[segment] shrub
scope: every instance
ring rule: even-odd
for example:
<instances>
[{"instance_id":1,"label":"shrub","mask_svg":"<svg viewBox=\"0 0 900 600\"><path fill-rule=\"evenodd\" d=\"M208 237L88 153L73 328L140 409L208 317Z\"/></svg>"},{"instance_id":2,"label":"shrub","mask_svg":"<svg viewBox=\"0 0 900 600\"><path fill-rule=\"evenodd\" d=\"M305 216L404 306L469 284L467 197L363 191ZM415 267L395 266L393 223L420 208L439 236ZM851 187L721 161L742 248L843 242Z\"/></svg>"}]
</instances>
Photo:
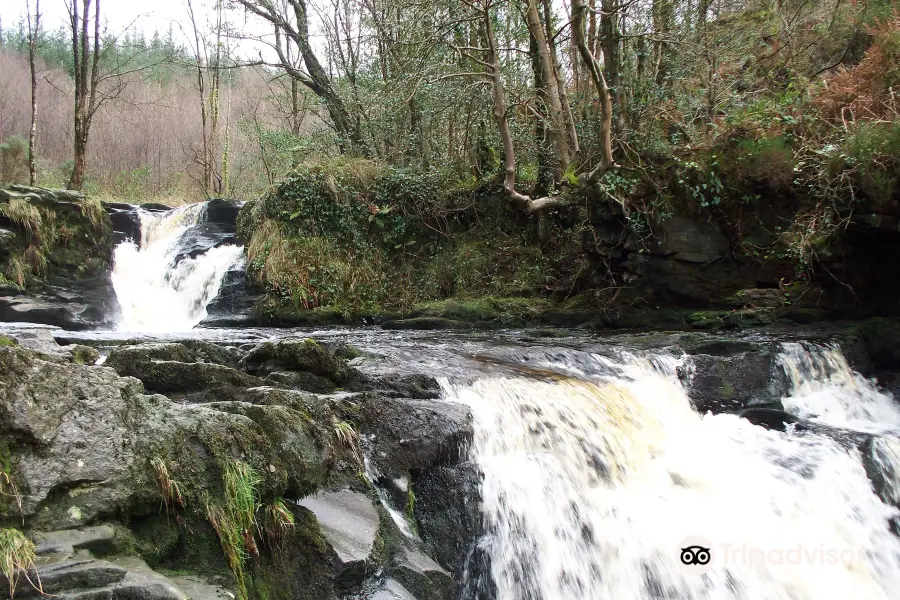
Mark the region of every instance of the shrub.
<instances>
[{"instance_id":1,"label":"shrub","mask_svg":"<svg viewBox=\"0 0 900 600\"><path fill-rule=\"evenodd\" d=\"M900 85L900 12L894 12L891 16L868 28L868 32L873 38L872 44L858 64L850 68L842 68L834 75L826 79L825 85L813 102L824 118L839 122L866 119L883 119L897 112L896 91Z\"/></svg>"},{"instance_id":2,"label":"shrub","mask_svg":"<svg viewBox=\"0 0 900 600\"><path fill-rule=\"evenodd\" d=\"M0 185L22 183L29 183L28 147L27 143L22 137L14 136L7 139L4 143L0 144Z\"/></svg>"}]
</instances>

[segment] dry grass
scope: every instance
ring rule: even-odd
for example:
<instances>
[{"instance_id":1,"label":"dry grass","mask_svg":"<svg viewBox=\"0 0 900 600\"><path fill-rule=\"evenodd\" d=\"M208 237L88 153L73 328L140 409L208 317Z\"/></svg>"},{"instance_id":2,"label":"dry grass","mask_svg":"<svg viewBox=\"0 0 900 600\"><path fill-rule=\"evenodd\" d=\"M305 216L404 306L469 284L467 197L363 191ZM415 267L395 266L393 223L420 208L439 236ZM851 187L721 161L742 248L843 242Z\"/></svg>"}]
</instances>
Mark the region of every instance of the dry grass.
<instances>
[{"instance_id":1,"label":"dry grass","mask_svg":"<svg viewBox=\"0 0 900 600\"><path fill-rule=\"evenodd\" d=\"M100 199L93 197L85 197L80 204L82 215L86 217L90 222L94 229L98 230L102 229L104 223L107 218L105 209Z\"/></svg>"},{"instance_id":2,"label":"dry grass","mask_svg":"<svg viewBox=\"0 0 900 600\"><path fill-rule=\"evenodd\" d=\"M171 477L168 467L165 461L158 457L151 458L151 464L156 474L157 483L160 490L167 515L170 511L174 512L176 508L183 505L183 499L180 484Z\"/></svg>"},{"instance_id":3,"label":"dry grass","mask_svg":"<svg viewBox=\"0 0 900 600\"><path fill-rule=\"evenodd\" d=\"M257 282L265 286L275 295L291 301L296 307L308 310L324 306L331 306L340 309L352 309L369 302L379 302L389 297L395 297L399 291L388 284L390 270L384 263L384 256L374 248L371 252L351 252L337 242L318 237L288 237L277 223L267 219L255 229L247 248L251 274Z\"/></svg>"},{"instance_id":4,"label":"dry grass","mask_svg":"<svg viewBox=\"0 0 900 600\"><path fill-rule=\"evenodd\" d=\"M352 424L345 421L337 421L335 418L333 425L335 436L339 443L351 451L360 469L364 470L364 463L361 449L359 445L360 439L358 431L354 428Z\"/></svg>"},{"instance_id":5,"label":"dry grass","mask_svg":"<svg viewBox=\"0 0 900 600\"><path fill-rule=\"evenodd\" d=\"M0 211L20 229L26 233L31 238L33 238L41 233L43 222L41 214L39 209L26 200L19 198L13 198L7 204L0 206Z\"/></svg>"},{"instance_id":6,"label":"dry grass","mask_svg":"<svg viewBox=\"0 0 900 600\"><path fill-rule=\"evenodd\" d=\"M13 598L19 582L23 578L36 590L43 596L40 580L36 573L35 558L35 544L21 532L15 529L0 529L0 574L6 577L9 587L9 597ZM35 581L29 576L29 571L35 572Z\"/></svg>"}]
</instances>

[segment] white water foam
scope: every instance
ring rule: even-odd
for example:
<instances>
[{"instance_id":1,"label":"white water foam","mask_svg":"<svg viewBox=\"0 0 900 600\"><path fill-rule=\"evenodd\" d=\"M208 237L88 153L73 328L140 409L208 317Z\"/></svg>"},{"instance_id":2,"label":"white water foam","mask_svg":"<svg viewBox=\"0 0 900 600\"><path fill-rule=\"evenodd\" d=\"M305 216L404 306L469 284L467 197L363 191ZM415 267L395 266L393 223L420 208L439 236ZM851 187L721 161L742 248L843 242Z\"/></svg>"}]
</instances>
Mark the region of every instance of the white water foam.
<instances>
[{"instance_id":1,"label":"white water foam","mask_svg":"<svg viewBox=\"0 0 900 600\"><path fill-rule=\"evenodd\" d=\"M225 245L210 249L194 258L186 258L176 263L179 239L191 228L200 223L205 213L206 203L190 205L161 214L140 210L142 242L139 247L129 240L120 244L115 248L112 281L121 310L121 315L117 325L117 330L140 332L177 332L190 330L206 317L206 307L217 294L227 272L244 259L243 246Z\"/></svg>"},{"instance_id":2,"label":"white water foam","mask_svg":"<svg viewBox=\"0 0 900 600\"><path fill-rule=\"evenodd\" d=\"M445 396L470 406L476 423L472 456L484 473L482 507L487 533L483 543L491 559L491 572L500 600L641 600L650 598L759 600L900 599L900 541L889 531L888 520L899 513L874 494L857 452L848 451L827 437L770 431L733 415L700 415L694 412L675 374L676 360L666 357L643 358L624 354L620 360L594 359L608 363L601 373L618 372L585 380L544 380L520 377L481 379L465 386L444 382ZM698 536L708 540L712 549L711 569L703 575L687 572L678 557L683 541Z\"/></svg>"},{"instance_id":3,"label":"white water foam","mask_svg":"<svg viewBox=\"0 0 900 600\"><path fill-rule=\"evenodd\" d=\"M792 391L783 401L786 410L800 417L833 426L873 433L889 431L900 431L900 408L891 396L879 390L875 384L852 370L839 348L808 343L785 343L777 360L786 374Z\"/></svg>"}]
</instances>

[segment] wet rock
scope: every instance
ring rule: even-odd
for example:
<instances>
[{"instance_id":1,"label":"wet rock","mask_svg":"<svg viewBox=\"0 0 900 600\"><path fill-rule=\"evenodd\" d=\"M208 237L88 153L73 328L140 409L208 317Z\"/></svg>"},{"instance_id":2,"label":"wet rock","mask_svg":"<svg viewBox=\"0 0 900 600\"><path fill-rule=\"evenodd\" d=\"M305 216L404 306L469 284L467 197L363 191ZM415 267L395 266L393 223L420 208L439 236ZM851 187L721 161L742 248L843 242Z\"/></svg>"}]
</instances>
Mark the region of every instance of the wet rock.
<instances>
[{"instance_id":1,"label":"wet rock","mask_svg":"<svg viewBox=\"0 0 900 600\"><path fill-rule=\"evenodd\" d=\"M420 536L429 555L441 565L457 575L462 574L466 565L476 551L476 544L482 533L482 519L479 506L480 500L481 473L473 463L467 462L452 466L438 466L413 475L413 485L415 492L414 512Z\"/></svg>"},{"instance_id":2,"label":"wet rock","mask_svg":"<svg viewBox=\"0 0 900 600\"><path fill-rule=\"evenodd\" d=\"M99 525L90 527L37 533L33 536L37 554L62 553L66 552L70 553L80 549L91 549L107 547L111 545L116 535L116 531L114 527L107 525Z\"/></svg>"},{"instance_id":3,"label":"wet rock","mask_svg":"<svg viewBox=\"0 0 900 600\"><path fill-rule=\"evenodd\" d=\"M240 208L240 203L222 199L212 199L205 204L199 223L190 229L180 238L174 259L176 263L189 258L194 258L216 247L236 243L236 224L237 214Z\"/></svg>"},{"instance_id":4,"label":"wet rock","mask_svg":"<svg viewBox=\"0 0 900 600\"><path fill-rule=\"evenodd\" d=\"M368 600L421 600L412 595L401 583L394 579L388 577L371 595L367 596Z\"/></svg>"},{"instance_id":5,"label":"wet rock","mask_svg":"<svg viewBox=\"0 0 900 600\"><path fill-rule=\"evenodd\" d=\"M152 343L118 347L111 352L104 365L115 369L120 375L136 377L142 381L148 391L166 393L212 392L220 388L244 388L261 385L261 380L236 370L225 364L238 364L242 354L239 350L197 341L186 341L182 343Z\"/></svg>"},{"instance_id":6,"label":"wet rock","mask_svg":"<svg viewBox=\"0 0 900 600\"><path fill-rule=\"evenodd\" d=\"M707 223L701 223L688 218L675 217L663 221L657 234L659 248L662 254L671 255L677 260L694 263L706 263L714 261L724 255L729 247L727 239L714 227Z\"/></svg>"},{"instance_id":7,"label":"wet rock","mask_svg":"<svg viewBox=\"0 0 900 600\"><path fill-rule=\"evenodd\" d=\"M140 248L142 231L140 216L137 206L123 203L103 203L111 220L113 231L113 240L116 245L125 241L131 241Z\"/></svg>"},{"instance_id":8,"label":"wet rock","mask_svg":"<svg viewBox=\"0 0 900 600\"><path fill-rule=\"evenodd\" d=\"M177 393L198 392L223 387L245 388L261 385L261 380L231 368L212 363L189 363L157 360L125 363L111 355L104 364L115 369L120 375L135 377L141 380L148 391L156 393Z\"/></svg>"},{"instance_id":9,"label":"wet rock","mask_svg":"<svg viewBox=\"0 0 900 600\"><path fill-rule=\"evenodd\" d=\"M873 368L880 371L888 370L896 372L900 370L900 321L884 318L873 318L859 324L856 328L863 343Z\"/></svg>"},{"instance_id":10,"label":"wet rock","mask_svg":"<svg viewBox=\"0 0 900 600\"><path fill-rule=\"evenodd\" d=\"M0 228L0 259L6 259L16 245L17 235L15 232L4 228Z\"/></svg>"},{"instance_id":11,"label":"wet rock","mask_svg":"<svg viewBox=\"0 0 900 600\"><path fill-rule=\"evenodd\" d=\"M26 329L14 329L4 334L8 338L15 340L18 345L22 347L33 351L45 357L60 360L66 360L71 357L71 352L64 348L58 345L50 329L40 328L28 328Z\"/></svg>"},{"instance_id":12,"label":"wet rock","mask_svg":"<svg viewBox=\"0 0 900 600\"><path fill-rule=\"evenodd\" d=\"M338 491L321 492L301 500L297 503L314 514L318 522L321 533L337 557L338 577L345 586L357 585L363 581L367 573L380 523L378 512L370 498L361 493L346 489Z\"/></svg>"},{"instance_id":13,"label":"wet rock","mask_svg":"<svg viewBox=\"0 0 900 600\"><path fill-rule=\"evenodd\" d=\"M232 593L222 587L210 584L198 577L189 576L171 577L172 582L187 595L190 600L235 600L236 596Z\"/></svg>"},{"instance_id":14,"label":"wet rock","mask_svg":"<svg viewBox=\"0 0 900 600\"><path fill-rule=\"evenodd\" d=\"M411 470L423 469L436 465L457 463L464 454L474 434L470 410L462 404L429 400L391 399L375 395L368 395L359 403L360 427L371 447L370 457L381 474L390 477Z\"/></svg>"},{"instance_id":15,"label":"wet rock","mask_svg":"<svg viewBox=\"0 0 900 600\"><path fill-rule=\"evenodd\" d=\"M277 371L301 371L326 378L338 384L348 381L352 376L352 372L343 360L334 356L325 348L312 339L297 339L274 342L265 342L257 346L242 359L241 366L251 374L264 375Z\"/></svg>"},{"instance_id":16,"label":"wet rock","mask_svg":"<svg viewBox=\"0 0 900 600\"><path fill-rule=\"evenodd\" d=\"M770 408L751 408L739 412L740 416L745 418L754 424L769 429L777 431L786 431L788 426L800 422L799 418L782 410Z\"/></svg>"},{"instance_id":17,"label":"wet rock","mask_svg":"<svg viewBox=\"0 0 900 600\"><path fill-rule=\"evenodd\" d=\"M788 393L788 384L784 374L777 362L775 346L749 345L740 341L736 344L725 341L710 341L694 348L685 366L679 368L679 375L696 410L702 413L710 411L714 413L733 411L754 407L782 408L781 398Z\"/></svg>"},{"instance_id":18,"label":"wet rock","mask_svg":"<svg viewBox=\"0 0 900 600\"><path fill-rule=\"evenodd\" d=\"M416 548L409 548L403 550L397 559L397 563L391 570L392 576L414 595L417 600L448 600L453 597L456 586L452 575L424 553Z\"/></svg>"},{"instance_id":19,"label":"wet rock","mask_svg":"<svg viewBox=\"0 0 900 600\"><path fill-rule=\"evenodd\" d=\"M184 340L179 342L156 342L119 346L112 351L108 360L112 360L113 364L108 363L108 367L117 363L122 365L134 363L154 361L201 362L217 364L236 368L244 354L241 350L232 347L219 345L198 340Z\"/></svg>"},{"instance_id":20,"label":"wet rock","mask_svg":"<svg viewBox=\"0 0 900 600\"><path fill-rule=\"evenodd\" d=\"M10 441L15 482L22 497L21 512L29 527L49 529L79 527L107 514L147 514L159 510L160 494L151 457L177 461L187 471L172 476L191 478L185 494L220 488L223 462L233 455L244 460L264 476L271 494L299 497L320 485L333 463L333 432L310 421L310 411L327 424L332 421L329 405L305 406L303 412L279 405L257 406L241 402L201 406L177 405L160 396L145 396L140 381L130 377L119 377L113 369L45 360L26 348L10 346L0 348L0 438ZM194 366L228 368L195 362Z\"/></svg>"},{"instance_id":21,"label":"wet rock","mask_svg":"<svg viewBox=\"0 0 900 600\"><path fill-rule=\"evenodd\" d=\"M365 389L371 389L392 397L401 398L428 399L439 399L441 394L440 386L435 378L425 374L412 374L408 375L398 374L390 374L375 376L367 376L362 385Z\"/></svg>"},{"instance_id":22,"label":"wet rock","mask_svg":"<svg viewBox=\"0 0 900 600\"><path fill-rule=\"evenodd\" d=\"M160 203L144 203L139 205L141 209L152 212L161 213L170 211L173 207Z\"/></svg>"},{"instance_id":23,"label":"wet rock","mask_svg":"<svg viewBox=\"0 0 900 600\"><path fill-rule=\"evenodd\" d=\"M248 277L244 263L240 261L228 271L221 282L218 294L206 307L207 317L201 322L201 326L210 327L224 327L247 326L255 324L257 319L254 315L254 307L264 298L262 294L253 289L253 285Z\"/></svg>"},{"instance_id":24,"label":"wet rock","mask_svg":"<svg viewBox=\"0 0 900 600\"><path fill-rule=\"evenodd\" d=\"M263 381L269 385L317 393L329 393L335 391L336 387L335 383L331 380L325 377L306 372L291 371L287 372L277 371L269 374Z\"/></svg>"}]
</instances>

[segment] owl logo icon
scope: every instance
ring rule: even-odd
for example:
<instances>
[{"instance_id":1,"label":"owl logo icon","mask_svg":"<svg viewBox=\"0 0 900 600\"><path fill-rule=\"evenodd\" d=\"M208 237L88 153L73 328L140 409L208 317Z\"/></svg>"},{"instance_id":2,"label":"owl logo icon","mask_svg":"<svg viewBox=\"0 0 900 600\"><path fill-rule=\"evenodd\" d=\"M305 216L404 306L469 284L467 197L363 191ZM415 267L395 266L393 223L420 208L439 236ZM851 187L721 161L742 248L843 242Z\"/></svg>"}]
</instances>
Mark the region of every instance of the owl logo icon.
<instances>
[{"instance_id":1,"label":"owl logo icon","mask_svg":"<svg viewBox=\"0 0 900 600\"><path fill-rule=\"evenodd\" d=\"M680 555L681 562L685 565L698 565L703 566L709 564L711 556L709 548L697 545L681 548Z\"/></svg>"}]
</instances>

